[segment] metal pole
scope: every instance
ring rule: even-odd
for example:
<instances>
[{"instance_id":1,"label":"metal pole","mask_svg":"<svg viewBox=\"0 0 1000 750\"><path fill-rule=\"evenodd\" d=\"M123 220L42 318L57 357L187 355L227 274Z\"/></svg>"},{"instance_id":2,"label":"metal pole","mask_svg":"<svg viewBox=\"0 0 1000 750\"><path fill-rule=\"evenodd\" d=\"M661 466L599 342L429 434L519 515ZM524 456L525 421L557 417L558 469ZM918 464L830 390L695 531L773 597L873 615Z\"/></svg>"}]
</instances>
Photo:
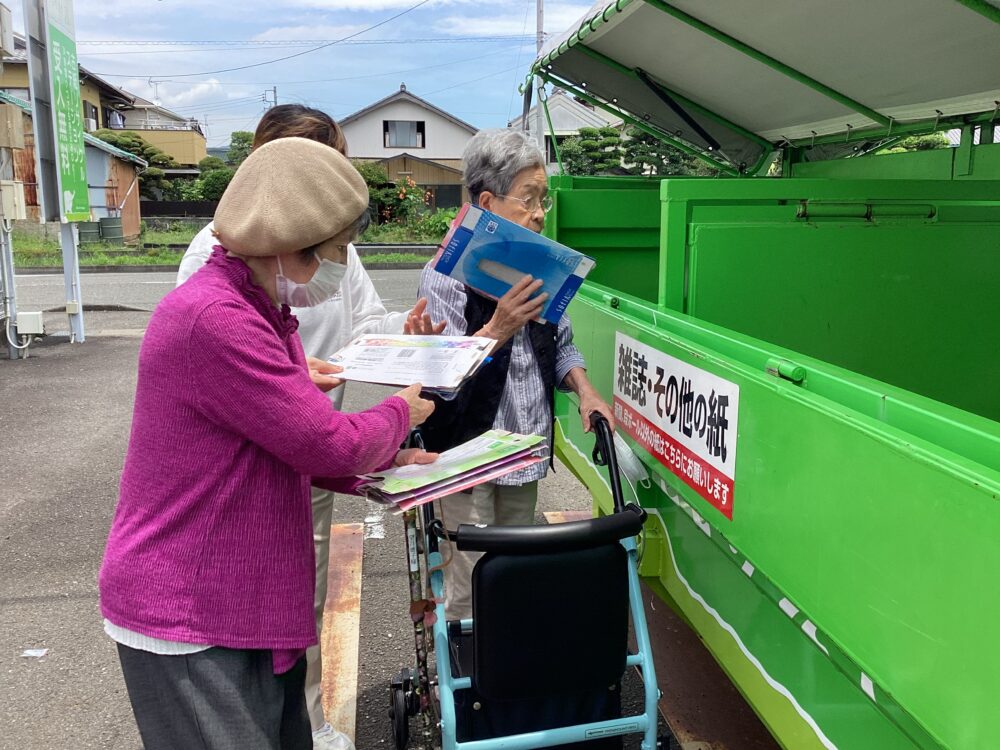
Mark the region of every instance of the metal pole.
<instances>
[{"instance_id":1,"label":"metal pole","mask_svg":"<svg viewBox=\"0 0 1000 750\"><path fill-rule=\"evenodd\" d=\"M17 309L13 257L13 249L10 235L6 230L9 225L4 216L0 221L0 339L7 348L9 359L18 359L20 349L7 337L13 328ZM2 178L12 180L14 175L13 168L13 154L11 149L3 148L0 152L0 162L2 162Z\"/></svg>"},{"instance_id":2,"label":"metal pole","mask_svg":"<svg viewBox=\"0 0 1000 750\"><path fill-rule=\"evenodd\" d=\"M0 293L0 333L7 348L9 359L17 359L20 355L20 350L7 336L15 336L13 318L16 314L16 295L14 279L14 271L12 247L10 236L4 227L0 226Z\"/></svg>"},{"instance_id":3,"label":"metal pole","mask_svg":"<svg viewBox=\"0 0 1000 750\"><path fill-rule=\"evenodd\" d=\"M85 341L84 326L77 239L77 224L64 222L60 226L60 240L63 258L64 281L66 305L66 313L68 317L71 335L70 343L81 343Z\"/></svg>"},{"instance_id":4,"label":"metal pole","mask_svg":"<svg viewBox=\"0 0 1000 750\"><path fill-rule=\"evenodd\" d=\"M272 92L273 106L278 106L277 89L275 85L273 88L272 86Z\"/></svg>"},{"instance_id":5,"label":"metal pole","mask_svg":"<svg viewBox=\"0 0 1000 750\"><path fill-rule=\"evenodd\" d=\"M53 128L53 108L57 103L48 61L48 7L43 0L25 0L24 5L30 83L29 87L33 113L32 119L35 138L36 172L40 194L41 217L45 222L59 221L64 277L66 308L73 343L85 341L81 290L75 225L65 221L60 198L61 182L57 167L59 160L59 148ZM65 11L67 4L50 6Z\"/></svg>"},{"instance_id":6,"label":"metal pole","mask_svg":"<svg viewBox=\"0 0 1000 750\"><path fill-rule=\"evenodd\" d=\"M546 148L545 135L546 131L545 127L542 100L542 92L545 82L541 77L536 77L536 99L535 106L536 110L535 125L536 136L540 148L545 156L546 162L548 161L548 153ZM540 55L544 42L544 0L536 0L536 58Z\"/></svg>"}]
</instances>

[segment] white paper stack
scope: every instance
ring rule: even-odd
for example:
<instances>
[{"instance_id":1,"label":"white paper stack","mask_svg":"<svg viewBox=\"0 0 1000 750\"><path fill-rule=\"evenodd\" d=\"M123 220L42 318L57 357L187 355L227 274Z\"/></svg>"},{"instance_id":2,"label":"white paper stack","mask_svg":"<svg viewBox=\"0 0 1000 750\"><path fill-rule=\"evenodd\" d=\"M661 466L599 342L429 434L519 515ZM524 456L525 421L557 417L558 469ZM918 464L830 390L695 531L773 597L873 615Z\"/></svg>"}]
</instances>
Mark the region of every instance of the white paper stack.
<instances>
[{"instance_id":1,"label":"white paper stack","mask_svg":"<svg viewBox=\"0 0 1000 750\"><path fill-rule=\"evenodd\" d=\"M358 337L327 360L343 368L343 372L334 374L338 378L384 385L405 387L420 382L425 390L447 396L455 394L489 357L496 341L490 338L457 336L425 336L368 334Z\"/></svg>"}]
</instances>

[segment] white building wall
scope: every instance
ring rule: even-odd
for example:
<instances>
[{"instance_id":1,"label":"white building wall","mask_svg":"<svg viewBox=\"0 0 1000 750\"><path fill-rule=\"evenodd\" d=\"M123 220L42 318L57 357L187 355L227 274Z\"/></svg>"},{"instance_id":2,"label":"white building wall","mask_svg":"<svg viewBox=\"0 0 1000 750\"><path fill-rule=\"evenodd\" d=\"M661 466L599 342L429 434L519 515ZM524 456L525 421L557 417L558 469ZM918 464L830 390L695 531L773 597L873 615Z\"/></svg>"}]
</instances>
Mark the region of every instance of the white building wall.
<instances>
[{"instance_id":1,"label":"white building wall","mask_svg":"<svg viewBox=\"0 0 1000 750\"><path fill-rule=\"evenodd\" d=\"M164 113L156 110L138 109L124 111L125 128L143 129L145 127L173 128L178 127L186 128L188 120L168 116Z\"/></svg>"},{"instance_id":2,"label":"white building wall","mask_svg":"<svg viewBox=\"0 0 1000 750\"><path fill-rule=\"evenodd\" d=\"M429 160L448 159L460 159L466 144L473 134L434 112L412 102L396 101L374 110L343 126L351 158L378 159L396 156L405 153ZM425 148L404 147L385 149L383 138L383 124L384 120L425 121Z\"/></svg>"}]
</instances>

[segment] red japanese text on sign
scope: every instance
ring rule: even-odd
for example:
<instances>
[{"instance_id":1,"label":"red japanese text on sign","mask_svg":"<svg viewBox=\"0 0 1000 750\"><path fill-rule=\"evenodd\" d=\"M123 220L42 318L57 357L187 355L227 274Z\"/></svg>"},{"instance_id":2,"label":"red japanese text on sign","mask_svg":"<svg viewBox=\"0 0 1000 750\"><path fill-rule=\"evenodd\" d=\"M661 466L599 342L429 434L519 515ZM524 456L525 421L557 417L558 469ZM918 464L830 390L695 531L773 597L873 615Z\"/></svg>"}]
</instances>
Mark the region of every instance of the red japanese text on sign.
<instances>
[{"instance_id":1,"label":"red japanese text on sign","mask_svg":"<svg viewBox=\"0 0 1000 750\"><path fill-rule=\"evenodd\" d=\"M739 393L737 385L659 351L619 332L616 337L616 374L614 388L615 416L621 427L666 467L726 517L732 520L735 483L736 445Z\"/></svg>"}]
</instances>

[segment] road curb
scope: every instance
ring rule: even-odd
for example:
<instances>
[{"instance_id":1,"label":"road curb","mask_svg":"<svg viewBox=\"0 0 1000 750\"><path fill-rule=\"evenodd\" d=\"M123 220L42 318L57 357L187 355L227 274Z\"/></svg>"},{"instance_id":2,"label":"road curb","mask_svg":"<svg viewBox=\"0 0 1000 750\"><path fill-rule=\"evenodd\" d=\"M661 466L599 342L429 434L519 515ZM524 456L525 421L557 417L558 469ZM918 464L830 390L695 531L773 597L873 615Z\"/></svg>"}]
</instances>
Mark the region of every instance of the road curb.
<instances>
[{"instance_id":1,"label":"road curb","mask_svg":"<svg viewBox=\"0 0 1000 750\"><path fill-rule=\"evenodd\" d=\"M177 273L178 265L140 265L130 266L116 265L114 266L82 266L80 270L81 274L94 273L117 273L168 272ZM367 270L420 270L427 264L413 262L403 263L387 263L377 262L363 264ZM16 275L53 275L62 274L63 270L61 267L19 267L15 269Z\"/></svg>"},{"instance_id":2,"label":"road curb","mask_svg":"<svg viewBox=\"0 0 1000 750\"><path fill-rule=\"evenodd\" d=\"M151 309L126 305L108 304L85 304L83 306L83 312L131 312L150 313ZM50 308L46 308L43 312L48 313L65 313L66 309L65 305Z\"/></svg>"},{"instance_id":3,"label":"road curb","mask_svg":"<svg viewBox=\"0 0 1000 750\"><path fill-rule=\"evenodd\" d=\"M170 272L177 273L178 265L144 265L128 266L116 265L114 266L80 266L80 274L95 273L125 273L148 272ZM42 275L46 274L57 275L64 273L62 267L44 266L42 267L19 267L15 268L16 275Z\"/></svg>"}]
</instances>

